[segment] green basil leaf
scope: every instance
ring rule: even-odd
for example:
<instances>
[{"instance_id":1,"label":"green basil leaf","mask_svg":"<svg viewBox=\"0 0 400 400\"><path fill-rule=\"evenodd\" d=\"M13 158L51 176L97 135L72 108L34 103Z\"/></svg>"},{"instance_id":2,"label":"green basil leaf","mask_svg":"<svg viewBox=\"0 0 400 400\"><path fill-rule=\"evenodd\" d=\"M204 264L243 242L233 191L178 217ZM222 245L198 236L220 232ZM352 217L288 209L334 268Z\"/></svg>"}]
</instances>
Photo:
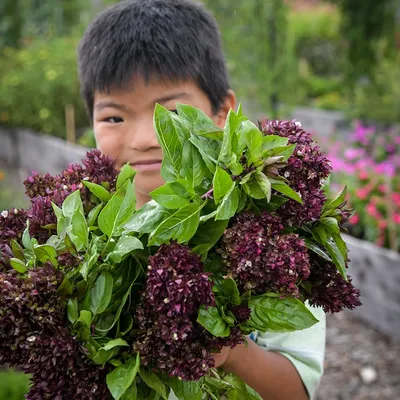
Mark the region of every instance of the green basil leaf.
<instances>
[{"instance_id":1,"label":"green basil leaf","mask_svg":"<svg viewBox=\"0 0 400 400\"><path fill-rule=\"evenodd\" d=\"M74 328L77 332L76 339L78 341L88 341L90 337L91 333L92 314L90 311L86 310L81 310L79 318L78 318L74 324Z\"/></svg>"},{"instance_id":2,"label":"green basil leaf","mask_svg":"<svg viewBox=\"0 0 400 400\"><path fill-rule=\"evenodd\" d=\"M131 165L127 164L125 164L121 169L117 178L116 186L116 190L119 190L128 180L132 181L136 174L136 172L132 167Z\"/></svg>"},{"instance_id":3,"label":"green basil leaf","mask_svg":"<svg viewBox=\"0 0 400 400\"><path fill-rule=\"evenodd\" d=\"M184 179L179 179L179 180L172 182L168 183L173 190L180 196L191 200L196 196L194 189L188 181Z\"/></svg>"},{"instance_id":4,"label":"green basil leaf","mask_svg":"<svg viewBox=\"0 0 400 400\"><path fill-rule=\"evenodd\" d=\"M134 381L136 376L139 369L140 361L140 357L138 352L136 357L132 357L128 359L125 363L115 369L107 375L106 380L108 388L112 395L115 400L119 400L127 391L130 387Z\"/></svg>"},{"instance_id":5,"label":"green basil leaf","mask_svg":"<svg viewBox=\"0 0 400 400\"><path fill-rule=\"evenodd\" d=\"M262 400L261 396L251 388L247 385L239 378L233 374L230 374L226 376L225 375L224 380L234 387L234 390L227 392L227 400Z\"/></svg>"},{"instance_id":6,"label":"green basil leaf","mask_svg":"<svg viewBox=\"0 0 400 400\"><path fill-rule=\"evenodd\" d=\"M69 278L65 276L62 282L58 288L56 292L64 296L69 296L73 293L74 287Z\"/></svg>"},{"instance_id":7,"label":"green basil leaf","mask_svg":"<svg viewBox=\"0 0 400 400\"><path fill-rule=\"evenodd\" d=\"M214 336L219 337L228 337L230 334L230 328L221 315L217 307L211 307L200 306L198 313L197 322L201 325Z\"/></svg>"},{"instance_id":8,"label":"green basil leaf","mask_svg":"<svg viewBox=\"0 0 400 400\"><path fill-rule=\"evenodd\" d=\"M325 244L325 247L341 275L347 282L347 274L346 263L344 258L341 252L337 246L333 241L329 240L327 240Z\"/></svg>"},{"instance_id":9,"label":"green basil leaf","mask_svg":"<svg viewBox=\"0 0 400 400\"><path fill-rule=\"evenodd\" d=\"M140 368L140 372L139 373L141 378L147 386L151 388L157 392L163 399L167 400L167 394L165 385L162 381L155 373L144 368Z\"/></svg>"},{"instance_id":10,"label":"green basil leaf","mask_svg":"<svg viewBox=\"0 0 400 400\"><path fill-rule=\"evenodd\" d=\"M136 382L136 380L134 380L130 387L128 389L121 398L121 400L141 400L139 399L143 398L138 395L138 390ZM145 399L147 400L151 400L153 399ZM155 399L153 400L158 400L159 399Z\"/></svg>"},{"instance_id":11,"label":"green basil leaf","mask_svg":"<svg viewBox=\"0 0 400 400\"><path fill-rule=\"evenodd\" d=\"M248 324L254 329L263 332L292 332L298 330L306 329L316 324L318 321L309 309L298 299L290 297L283 299L265 295L255 296L250 298L248 305L251 310L251 315Z\"/></svg>"},{"instance_id":12,"label":"green basil leaf","mask_svg":"<svg viewBox=\"0 0 400 400\"><path fill-rule=\"evenodd\" d=\"M119 228L120 228L131 218L135 211L136 202L132 182L127 180L123 186L116 192L114 194L100 213L98 219L98 224L101 231L109 237L112 237Z\"/></svg>"},{"instance_id":13,"label":"green basil leaf","mask_svg":"<svg viewBox=\"0 0 400 400\"><path fill-rule=\"evenodd\" d=\"M119 320L120 316L129 296L130 296L133 284L132 282L129 287L126 291L124 295L121 300L116 313L115 316L105 315L105 319L99 319L104 323L100 326L98 323L96 326L96 332L103 334L109 332L115 325ZM112 325L108 325L110 321Z\"/></svg>"},{"instance_id":14,"label":"green basil leaf","mask_svg":"<svg viewBox=\"0 0 400 400\"><path fill-rule=\"evenodd\" d=\"M169 242L171 240L176 240L180 243L189 241L195 233L198 227L200 219L200 211L205 204L205 203L200 204L192 203L178 210L168 218L162 222L150 236L148 245L151 246Z\"/></svg>"},{"instance_id":15,"label":"green basil leaf","mask_svg":"<svg viewBox=\"0 0 400 400\"><path fill-rule=\"evenodd\" d=\"M219 167L217 167L213 180L213 194L215 202L217 205L219 203L220 199L224 197L232 188L235 185L230 176L225 170Z\"/></svg>"},{"instance_id":16,"label":"green basil leaf","mask_svg":"<svg viewBox=\"0 0 400 400\"><path fill-rule=\"evenodd\" d=\"M209 220L203 223L200 223L195 235L193 237L190 242L190 247L202 246L202 252L207 252L219 241L228 225L229 220L216 221L212 220Z\"/></svg>"},{"instance_id":17,"label":"green basil leaf","mask_svg":"<svg viewBox=\"0 0 400 400\"><path fill-rule=\"evenodd\" d=\"M116 338L118 339L111 340L101 348L107 351L112 349L116 347L126 346L129 347L130 345L124 340L120 338Z\"/></svg>"},{"instance_id":18,"label":"green basil leaf","mask_svg":"<svg viewBox=\"0 0 400 400\"><path fill-rule=\"evenodd\" d=\"M308 249L309 249L315 253L323 259L329 262L332 262L332 260L329 255L329 254L325 252L325 251L309 238L303 238L304 241Z\"/></svg>"},{"instance_id":19,"label":"green basil leaf","mask_svg":"<svg viewBox=\"0 0 400 400\"><path fill-rule=\"evenodd\" d=\"M159 204L155 201L151 200L140 208L129 220L124 226L124 229L130 232L146 233L150 233L164 220L171 216L172 212L166 209Z\"/></svg>"},{"instance_id":20,"label":"green basil leaf","mask_svg":"<svg viewBox=\"0 0 400 400\"><path fill-rule=\"evenodd\" d=\"M56 216L57 220L58 220L64 217L61 207L60 209L56 204L52 202L52 204L51 202L52 208Z\"/></svg>"},{"instance_id":21,"label":"green basil leaf","mask_svg":"<svg viewBox=\"0 0 400 400\"><path fill-rule=\"evenodd\" d=\"M114 263L119 263L129 254L135 250L143 249L143 245L139 239L135 237L129 236L121 236L118 241L112 252L107 255L106 261L110 261Z\"/></svg>"},{"instance_id":22,"label":"green basil leaf","mask_svg":"<svg viewBox=\"0 0 400 400\"><path fill-rule=\"evenodd\" d=\"M332 217L322 217L319 222L325 227L326 232L330 234L331 235L340 235L340 230L338 222L336 218Z\"/></svg>"},{"instance_id":23,"label":"green basil leaf","mask_svg":"<svg viewBox=\"0 0 400 400\"><path fill-rule=\"evenodd\" d=\"M229 163L232 157L232 154L237 146L233 141L237 141L236 134L236 130L239 126L240 122L235 112L231 109L228 114L226 121L221 149L221 151L219 155L218 160L221 164L226 165Z\"/></svg>"},{"instance_id":24,"label":"green basil leaf","mask_svg":"<svg viewBox=\"0 0 400 400\"><path fill-rule=\"evenodd\" d=\"M95 226L97 221L98 216L103 207L103 204L98 204L89 212L88 217L88 226L91 227Z\"/></svg>"},{"instance_id":25,"label":"green basil leaf","mask_svg":"<svg viewBox=\"0 0 400 400\"><path fill-rule=\"evenodd\" d=\"M247 159L247 164L251 165L261 160L262 158L263 135L256 125L250 121L246 121L242 123L241 138L245 143L247 147L246 153Z\"/></svg>"},{"instance_id":26,"label":"green basil leaf","mask_svg":"<svg viewBox=\"0 0 400 400\"><path fill-rule=\"evenodd\" d=\"M111 196L110 192L106 190L103 186L87 181L83 180L82 182L90 191L92 193L100 200L104 203L107 203L111 197Z\"/></svg>"},{"instance_id":27,"label":"green basil leaf","mask_svg":"<svg viewBox=\"0 0 400 400\"><path fill-rule=\"evenodd\" d=\"M183 197L176 192L170 182L169 182L151 192L150 191L150 196L158 203L162 206L171 209L177 209L181 208L190 203L190 199L186 197ZM182 185L179 186L183 188Z\"/></svg>"},{"instance_id":28,"label":"green basil leaf","mask_svg":"<svg viewBox=\"0 0 400 400\"><path fill-rule=\"evenodd\" d=\"M250 178L243 186L247 194L253 198L258 199L265 199L269 201L271 197L271 181L263 173L259 171L255 171L255 172Z\"/></svg>"},{"instance_id":29,"label":"green basil leaf","mask_svg":"<svg viewBox=\"0 0 400 400\"><path fill-rule=\"evenodd\" d=\"M100 314L105 311L109 304L111 299L113 288L113 279L110 273L104 270L97 279L90 293L90 309L94 315Z\"/></svg>"},{"instance_id":30,"label":"green basil leaf","mask_svg":"<svg viewBox=\"0 0 400 400\"><path fill-rule=\"evenodd\" d=\"M285 137L283 137L276 135L267 135L263 137L263 150L266 151L279 147L282 147L287 146L289 139Z\"/></svg>"},{"instance_id":31,"label":"green basil leaf","mask_svg":"<svg viewBox=\"0 0 400 400\"><path fill-rule=\"evenodd\" d=\"M9 260L11 267L15 270L20 273L25 273L28 269L28 268L24 262L17 258L10 258Z\"/></svg>"},{"instance_id":32,"label":"green basil leaf","mask_svg":"<svg viewBox=\"0 0 400 400\"><path fill-rule=\"evenodd\" d=\"M70 220L77 210L79 210L84 214L83 204L80 195L80 190L76 190L69 195L67 196L62 205L62 210L63 216Z\"/></svg>"},{"instance_id":33,"label":"green basil leaf","mask_svg":"<svg viewBox=\"0 0 400 400\"><path fill-rule=\"evenodd\" d=\"M109 361L111 359L117 356L119 352L119 347L114 347L113 349L107 350L107 351L102 348L101 348L94 352L94 354L90 354L89 358L95 363L99 365L103 365Z\"/></svg>"},{"instance_id":34,"label":"green basil leaf","mask_svg":"<svg viewBox=\"0 0 400 400\"><path fill-rule=\"evenodd\" d=\"M50 262L53 266L57 266L58 265L57 258L57 253L56 249L52 246L47 244L43 245L37 245L33 247L33 251L36 257L37 261L41 262L42 263Z\"/></svg>"},{"instance_id":35,"label":"green basil leaf","mask_svg":"<svg viewBox=\"0 0 400 400\"><path fill-rule=\"evenodd\" d=\"M78 252L82 251L83 249L87 249L88 243L88 233L89 235L88 229L87 222L83 213L79 209L72 215L71 225L72 229L70 237Z\"/></svg>"},{"instance_id":36,"label":"green basil leaf","mask_svg":"<svg viewBox=\"0 0 400 400\"><path fill-rule=\"evenodd\" d=\"M161 173L162 177L167 181L171 179L171 174L174 178L179 177L182 164L182 151L183 147L180 136L179 128L174 122L171 112L159 104L156 104L154 114L154 124L158 141L162 148L164 156L162 164Z\"/></svg>"},{"instance_id":37,"label":"green basil leaf","mask_svg":"<svg viewBox=\"0 0 400 400\"><path fill-rule=\"evenodd\" d=\"M244 170L244 169L241 163L239 161L238 163L238 158L236 154L233 154L231 160L227 166L227 167L231 172L234 175L238 176L242 174Z\"/></svg>"},{"instance_id":38,"label":"green basil leaf","mask_svg":"<svg viewBox=\"0 0 400 400\"><path fill-rule=\"evenodd\" d=\"M227 220L234 216L238 210L239 204L239 197L240 191L234 184L231 189L224 197L218 207L216 215L214 220Z\"/></svg>"},{"instance_id":39,"label":"green basil leaf","mask_svg":"<svg viewBox=\"0 0 400 400\"><path fill-rule=\"evenodd\" d=\"M27 222L27 226L23 233L22 238L22 243L25 249L33 250L32 249L32 245L31 238L29 232L29 219Z\"/></svg>"},{"instance_id":40,"label":"green basil leaf","mask_svg":"<svg viewBox=\"0 0 400 400\"><path fill-rule=\"evenodd\" d=\"M190 131L194 132L196 135L200 135L217 139L222 140L222 129L218 128L210 118L201 110L195 107L188 105L180 104L176 104L176 108L178 112L179 118L183 121Z\"/></svg>"},{"instance_id":41,"label":"green basil leaf","mask_svg":"<svg viewBox=\"0 0 400 400\"><path fill-rule=\"evenodd\" d=\"M280 147L277 147L268 151L264 151L263 154L264 157L281 157L281 162L287 162L290 157L292 156L294 151L296 147L296 144L292 144L292 145Z\"/></svg>"},{"instance_id":42,"label":"green basil leaf","mask_svg":"<svg viewBox=\"0 0 400 400\"><path fill-rule=\"evenodd\" d=\"M345 186L338 194L334 199L330 199L325 203L324 207L323 214L327 212L332 211L339 207L341 205L346 201L347 191L347 186Z\"/></svg>"},{"instance_id":43,"label":"green basil leaf","mask_svg":"<svg viewBox=\"0 0 400 400\"><path fill-rule=\"evenodd\" d=\"M77 299L69 299L67 306L67 310L68 318L69 320L72 324L76 322L79 316L78 304Z\"/></svg>"},{"instance_id":44,"label":"green basil leaf","mask_svg":"<svg viewBox=\"0 0 400 400\"><path fill-rule=\"evenodd\" d=\"M292 189L284 182L280 180L274 179L270 179L272 186L273 189L282 194L302 204L302 200L299 194Z\"/></svg>"},{"instance_id":45,"label":"green basil leaf","mask_svg":"<svg viewBox=\"0 0 400 400\"><path fill-rule=\"evenodd\" d=\"M19 243L16 240L12 239L11 242L11 247L14 257L20 259L21 261L25 261L25 256L23 250L23 249Z\"/></svg>"},{"instance_id":46,"label":"green basil leaf","mask_svg":"<svg viewBox=\"0 0 400 400\"><path fill-rule=\"evenodd\" d=\"M209 171L200 153L196 147L188 140L183 147L182 160L182 167L185 178L190 184L192 187L196 187L200 185L205 177L210 176Z\"/></svg>"},{"instance_id":47,"label":"green basil leaf","mask_svg":"<svg viewBox=\"0 0 400 400\"><path fill-rule=\"evenodd\" d=\"M173 378L168 378L167 382L170 386L174 392L174 393L179 400L202 400L203 392L198 382L193 381L184 381L175 377Z\"/></svg>"},{"instance_id":48,"label":"green basil leaf","mask_svg":"<svg viewBox=\"0 0 400 400\"><path fill-rule=\"evenodd\" d=\"M227 277L229 278L224 279L218 286L217 284L218 292L218 297L221 302L222 299L223 304L227 304L240 305L241 302L240 295L236 282L231 278Z\"/></svg>"},{"instance_id":49,"label":"green basil leaf","mask_svg":"<svg viewBox=\"0 0 400 400\"><path fill-rule=\"evenodd\" d=\"M119 334L122 336L124 336L129 333L132 329L134 321L132 315L126 313L122 315L119 321Z\"/></svg>"},{"instance_id":50,"label":"green basil leaf","mask_svg":"<svg viewBox=\"0 0 400 400\"><path fill-rule=\"evenodd\" d=\"M217 141L204 137L192 134L189 139L191 143L195 146L200 153L209 171L213 174L215 171L218 160L219 155L221 148L221 142Z\"/></svg>"}]
</instances>

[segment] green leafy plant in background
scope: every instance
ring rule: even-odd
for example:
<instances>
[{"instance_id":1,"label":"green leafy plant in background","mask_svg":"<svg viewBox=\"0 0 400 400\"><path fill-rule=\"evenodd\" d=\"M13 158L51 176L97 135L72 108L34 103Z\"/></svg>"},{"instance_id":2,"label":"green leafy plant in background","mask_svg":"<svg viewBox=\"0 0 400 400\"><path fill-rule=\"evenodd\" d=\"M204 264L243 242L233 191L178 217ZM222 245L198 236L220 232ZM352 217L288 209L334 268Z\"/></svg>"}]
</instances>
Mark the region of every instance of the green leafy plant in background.
<instances>
[{"instance_id":1,"label":"green leafy plant in background","mask_svg":"<svg viewBox=\"0 0 400 400\"><path fill-rule=\"evenodd\" d=\"M23 400L29 389L29 376L21 372L13 370L0 370L0 400Z\"/></svg>"},{"instance_id":2,"label":"green leafy plant in background","mask_svg":"<svg viewBox=\"0 0 400 400\"><path fill-rule=\"evenodd\" d=\"M75 122L77 129L88 126L88 122L83 103L80 97L75 51L78 41L75 36L70 37L57 37L46 40L38 38L32 41L29 46L20 49L6 48L0 56L0 124L15 128L27 128L65 138L65 107L70 103L75 109Z\"/></svg>"}]
</instances>

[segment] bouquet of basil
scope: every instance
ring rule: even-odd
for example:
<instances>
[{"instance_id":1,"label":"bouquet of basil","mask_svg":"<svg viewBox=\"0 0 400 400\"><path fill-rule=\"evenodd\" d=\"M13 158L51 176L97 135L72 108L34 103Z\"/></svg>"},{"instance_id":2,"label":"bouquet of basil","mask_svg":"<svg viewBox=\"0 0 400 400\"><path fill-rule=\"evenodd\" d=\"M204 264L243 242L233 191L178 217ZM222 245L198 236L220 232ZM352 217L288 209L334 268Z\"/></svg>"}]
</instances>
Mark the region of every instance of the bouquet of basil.
<instances>
[{"instance_id":1,"label":"bouquet of basil","mask_svg":"<svg viewBox=\"0 0 400 400\"><path fill-rule=\"evenodd\" d=\"M94 149L81 164L71 165L58 176L32 174L24 183L32 206L27 210L11 209L0 214L0 363L18 367L33 377L28 399L166 399L172 389L180 400L216 399L237 393L247 399L258 399L258 395L233 375L225 376L214 368L213 352L245 342L244 335L257 331L289 332L310 327L318 321L304 303L323 307L326 312L336 312L359 305L359 293L346 276L347 249L340 232L351 212L345 209L345 190L334 199L328 197L326 188L330 171L330 164L309 135L295 122L265 121L256 126L238 111L229 113L224 130L220 129L199 109L179 104L176 114L157 105L154 117L155 127L164 155L162 174L165 184L151 193L152 200L136 211L134 188L135 171L128 165L117 171L112 161Z\"/></svg>"}]
</instances>

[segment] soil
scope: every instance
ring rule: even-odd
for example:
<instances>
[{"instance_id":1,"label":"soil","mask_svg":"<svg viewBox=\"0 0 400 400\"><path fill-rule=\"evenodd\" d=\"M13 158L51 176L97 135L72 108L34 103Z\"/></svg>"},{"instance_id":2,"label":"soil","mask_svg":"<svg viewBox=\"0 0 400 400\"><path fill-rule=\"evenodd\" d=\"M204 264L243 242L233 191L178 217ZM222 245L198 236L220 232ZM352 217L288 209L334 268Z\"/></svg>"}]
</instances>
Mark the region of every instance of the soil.
<instances>
[{"instance_id":1,"label":"soil","mask_svg":"<svg viewBox=\"0 0 400 400\"><path fill-rule=\"evenodd\" d=\"M314 400L400 400L400 342L392 339L352 316L351 311L327 316L327 338L325 364L325 372Z\"/></svg>"}]
</instances>

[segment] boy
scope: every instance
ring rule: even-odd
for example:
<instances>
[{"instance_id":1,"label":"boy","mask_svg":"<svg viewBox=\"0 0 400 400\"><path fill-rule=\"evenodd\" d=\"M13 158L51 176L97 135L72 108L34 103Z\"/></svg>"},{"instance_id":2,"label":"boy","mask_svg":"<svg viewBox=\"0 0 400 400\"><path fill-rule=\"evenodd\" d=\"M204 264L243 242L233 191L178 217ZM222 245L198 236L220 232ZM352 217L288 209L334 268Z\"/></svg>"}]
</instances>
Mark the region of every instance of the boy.
<instances>
[{"instance_id":1,"label":"boy","mask_svg":"<svg viewBox=\"0 0 400 400\"><path fill-rule=\"evenodd\" d=\"M118 167L128 162L137 170L136 181L136 191L138 208L150 200L149 193L164 183L160 175L161 160L163 156L153 128L153 113L156 102L174 111L176 103L188 104L201 109L212 118L216 125L223 127L229 110L235 107L235 95L229 86L225 61L221 47L219 31L215 21L201 5L189 0L131 0L118 4L102 13L88 28L79 47L79 68L82 91L88 110L93 121L97 144L101 151L115 159ZM321 322L308 330L287 334L254 334L247 347L243 345L232 349L225 348L215 356L216 366L222 366L226 372L234 372L265 399L301 400L311 398L322 375L325 337L325 316L321 310L313 309L314 314Z\"/></svg>"}]
</instances>

